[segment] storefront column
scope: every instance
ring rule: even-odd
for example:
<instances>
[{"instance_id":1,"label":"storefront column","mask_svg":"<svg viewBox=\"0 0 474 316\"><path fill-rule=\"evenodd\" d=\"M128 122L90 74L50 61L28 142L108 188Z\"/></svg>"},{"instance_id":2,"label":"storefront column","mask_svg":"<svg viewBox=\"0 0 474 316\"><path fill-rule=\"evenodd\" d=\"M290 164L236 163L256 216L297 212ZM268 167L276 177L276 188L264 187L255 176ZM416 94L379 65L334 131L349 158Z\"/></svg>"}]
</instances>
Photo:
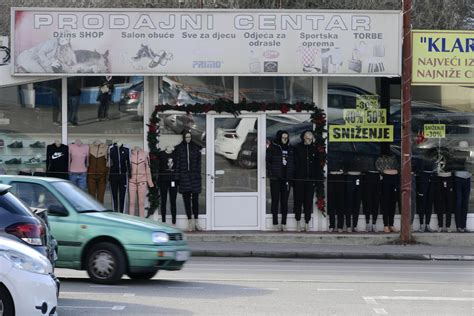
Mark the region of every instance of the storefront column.
<instances>
[{"instance_id":1,"label":"storefront column","mask_svg":"<svg viewBox=\"0 0 474 316\"><path fill-rule=\"evenodd\" d=\"M327 97L328 91L328 81L327 77L313 77L313 101L318 107L323 109L325 113L328 113ZM328 227L328 223L327 218L323 216L319 210L316 205L316 194L314 198L314 203L313 230L320 231L327 231ZM324 169L324 178L327 179L327 163ZM324 187L327 192L327 184L324 179ZM325 130L329 129L326 122ZM324 137L327 138L327 133L325 133ZM325 196L327 195L325 192Z\"/></svg>"},{"instance_id":2,"label":"storefront column","mask_svg":"<svg viewBox=\"0 0 474 316\"><path fill-rule=\"evenodd\" d=\"M67 126L68 121L67 118L67 103L68 99L67 97L68 93L67 88L67 77L65 77L61 79L61 86L62 84L61 95L61 140L63 144L67 144L68 143Z\"/></svg>"}]
</instances>

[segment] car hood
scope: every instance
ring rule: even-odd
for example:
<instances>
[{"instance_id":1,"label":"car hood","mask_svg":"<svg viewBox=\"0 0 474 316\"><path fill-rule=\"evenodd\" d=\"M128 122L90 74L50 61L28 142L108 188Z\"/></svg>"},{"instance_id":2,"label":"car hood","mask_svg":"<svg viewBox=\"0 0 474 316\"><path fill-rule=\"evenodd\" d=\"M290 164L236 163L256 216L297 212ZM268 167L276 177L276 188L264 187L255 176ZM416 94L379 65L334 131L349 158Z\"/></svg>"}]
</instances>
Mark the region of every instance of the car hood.
<instances>
[{"instance_id":1,"label":"car hood","mask_svg":"<svg viewBox=\"0 0 474 316\"><path fill-rule=\"evenodd\" d=\"M81 213L81 216L85 216L90 218L91 220L94 219L98 220L105 221L110 224L114 223L114 224L122 226L131 227L137 227L148 230L153 231L162 231L168 233L173 233L180 232L179 230L173 227L160 223L154 221L150 219L146 219L121 213L115 212L94 212L92 213Z\"/></svg>"}]
</instances>

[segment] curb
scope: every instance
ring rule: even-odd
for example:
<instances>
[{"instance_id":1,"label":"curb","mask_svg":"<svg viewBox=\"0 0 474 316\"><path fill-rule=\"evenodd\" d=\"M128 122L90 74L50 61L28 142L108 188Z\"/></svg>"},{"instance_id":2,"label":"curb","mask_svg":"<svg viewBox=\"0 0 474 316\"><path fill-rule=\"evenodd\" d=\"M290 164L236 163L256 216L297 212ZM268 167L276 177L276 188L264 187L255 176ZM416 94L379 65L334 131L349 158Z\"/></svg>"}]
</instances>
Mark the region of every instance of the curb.
<instances>
[{"instance_id":1,"label":"curb","mask_svg":"<svg viewBox=\"0 0 474 316\"><path fill-rule=\"evenodd\" d=\"M222 251L197 249L192 251L192 256L197 257L247 257L270 258L288 258L311 259L362 259L393 260L421 260L426 261L430 260L449 261L474 261L474 256L468 255L441 255L425 254L381 253L346 252L303 252L281 251L270 252L266 251L238 251L220 250Z\"/></svg>"}]
</instances>

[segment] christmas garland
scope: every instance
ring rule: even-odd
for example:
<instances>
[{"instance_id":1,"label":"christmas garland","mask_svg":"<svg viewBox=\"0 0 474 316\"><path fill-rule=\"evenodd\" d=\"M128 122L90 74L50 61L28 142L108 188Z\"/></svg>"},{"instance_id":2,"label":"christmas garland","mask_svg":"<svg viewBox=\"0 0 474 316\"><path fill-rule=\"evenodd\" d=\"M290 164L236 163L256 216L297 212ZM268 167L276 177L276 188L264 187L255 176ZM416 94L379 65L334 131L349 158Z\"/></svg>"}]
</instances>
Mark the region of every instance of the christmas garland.
<instances>
[{"instance_id":1,"label":"christmas garland","mask_svg":"<svg viewBox=\"0 0 474 316\"><path fill-rule=\"evenodd\" d=\"M313 103L294 103L296 104L277 103L246 102L245 99L236 104L228 100L221 99L212 104L208 103L204 104L170 105L157 105L151 115L148 126L147 140L150 153L150 165L154 180L155 179L159 168L158 162L160 127L160 119L158 114L167 111L179 111L188 114L200 114L212 111L216 113L230 113L237 117L244 111L251 112L279 111L284 114L290 111L294 111L299 113L304 111L308 112L312 112L311 118L314 128L315 141L314 145L319 155L321 168L322 172L319 176L320 181L316 187L316 193L317 199L316 204L321 213L325 216L326 211L325 206L324 170L326 163L326 138L324 137L326 121L326 115L323 110L319 108ZM148 194L149 204L147 218L151 215L158 209L160 204L159 191L156 186L150 189Z\"/></svg>"}]
</instances>

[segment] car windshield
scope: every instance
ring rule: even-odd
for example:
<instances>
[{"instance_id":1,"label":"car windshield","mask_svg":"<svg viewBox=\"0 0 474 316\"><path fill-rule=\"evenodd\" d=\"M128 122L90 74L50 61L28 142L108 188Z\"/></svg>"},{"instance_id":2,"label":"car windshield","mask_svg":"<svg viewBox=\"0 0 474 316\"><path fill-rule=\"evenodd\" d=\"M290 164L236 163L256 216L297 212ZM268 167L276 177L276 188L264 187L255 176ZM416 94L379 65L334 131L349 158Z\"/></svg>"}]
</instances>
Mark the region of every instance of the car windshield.
<instances>
[{"instance_id":1,"label":"car windshield","mask_svg":"<svg viewBox=\"0 0 474 316\"><path fill-rule=\"evenodd\" d=\"M19 199L15 197L12 193L8 192L7 193L0 196L0 213L7 212L13 214L24 216L33 216L33 215L29 207L25 204Z\"/></svg>"},{"instance_id":2,"label":"car windshield","mask_svg":"<svg viewBox=\"0 0 474 316\"><path fill-rule=\"evenodd\" d=\"M99 212L107 210L102 204L95 200L89 195L71 183L69 182L61 181L51 183L75 209L78 212L86 212L95 211Z\"/></svg>"}]
</instances>

